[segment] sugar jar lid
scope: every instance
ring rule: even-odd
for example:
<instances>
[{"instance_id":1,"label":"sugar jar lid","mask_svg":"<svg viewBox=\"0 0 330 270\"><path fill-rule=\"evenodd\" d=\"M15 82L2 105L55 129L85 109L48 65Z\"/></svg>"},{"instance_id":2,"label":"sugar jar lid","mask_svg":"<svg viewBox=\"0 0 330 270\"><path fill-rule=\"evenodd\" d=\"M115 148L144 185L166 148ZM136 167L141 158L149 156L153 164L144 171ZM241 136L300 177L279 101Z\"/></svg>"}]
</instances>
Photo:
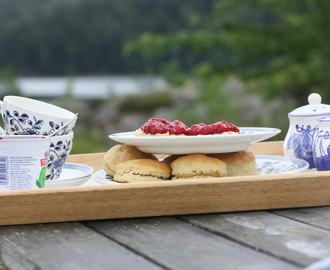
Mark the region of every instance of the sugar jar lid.
<instances>
[{"instance_id":1,"label":"sugar jar lid","mask_svg":"<svg viewBox=\"0 0 330 270\"><path fill-rule=\"evenodd\" d=\"M319 122L330 122L330 116L325 117L319 118L316 120Z\"/></svg>"},{"instance_id":2,"label":"sugar jar lid","mask_svg":"<svg viewBox=\"0 0 330 270\"><path fill-rule=\"evenodd\" d=\"M306 105L298 108L289 113L289 116L293 116L297 117L301 116L302 117L310 117L315 116L330 115L330 105L320 103L322 99L320 95L316 93L313 93L309 95L308 99L309 105Z\"/></svg>"}]
</instances>

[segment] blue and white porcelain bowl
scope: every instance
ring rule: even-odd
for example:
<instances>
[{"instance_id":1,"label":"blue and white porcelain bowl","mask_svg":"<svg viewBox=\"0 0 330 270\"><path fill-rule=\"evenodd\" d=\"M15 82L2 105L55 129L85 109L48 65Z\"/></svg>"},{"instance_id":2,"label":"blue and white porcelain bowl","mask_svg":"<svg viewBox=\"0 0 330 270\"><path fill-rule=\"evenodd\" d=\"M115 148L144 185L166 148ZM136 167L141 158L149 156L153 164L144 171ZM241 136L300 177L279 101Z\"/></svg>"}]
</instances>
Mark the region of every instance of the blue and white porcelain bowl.
<instances>
[{"instance_id":1,"label":"blue and white porcelain bowl","mask_svg":"<svg viewBox=\"0 0 330 270\"><path fill-rule=\"evenodd\" d=\"M7 135L42 135L46 136L50 135L75 117L74 113L63 108L44 102L28 98L17 96L5 96L2 102L0 100L1 112L5 130ZM76 123L77 119L76 117L69 125L55 135L56 136L65 135L71 133Z\"/></svg>"},{"instance_id":2,"label":"blue and white porcelain bowl","mask_svg":"<svg viewBox=\"0 0 330 270\"><path fill-rule=\"evenodd\" d=\"M57 180L60 176L62 172L65 162L71 151L73 144L74 133L72 131L71 133L64 135L51 137L50 142L50 144L48 152L46 155L48 158L48 163L46 171L46 181Z\"/></svg>"},{"instance_id":3,"label":"blue and white porcelain bowl","mask_svg":"<svg viewBox=\"0 0 330 270\"><path fill-rule=\"evenodd\" d=\"M319 125L319 131L316 139L313 146L313 153L314 163L317 170L320 171L330 170L330 117L325 117L318 119Z\"/></svg>"}]
</instances>

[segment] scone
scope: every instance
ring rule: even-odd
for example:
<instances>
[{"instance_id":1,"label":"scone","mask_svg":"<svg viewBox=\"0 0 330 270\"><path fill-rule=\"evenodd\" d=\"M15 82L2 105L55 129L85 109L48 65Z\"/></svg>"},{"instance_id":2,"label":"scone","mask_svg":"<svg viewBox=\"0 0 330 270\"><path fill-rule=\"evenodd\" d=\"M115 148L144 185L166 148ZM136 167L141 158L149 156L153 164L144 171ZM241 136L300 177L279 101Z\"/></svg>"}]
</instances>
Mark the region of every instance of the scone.
<instances>
[{"instance_id":1,"label":"scone","mask_svg":"<svg viewBox=\"0 0 330 270\"><path fill-rule=\"evenodd\" d=\"M245 150L243 151L235 152L231 153L209 154L208 156L210 157L217 158L222 161L226 163L228 176L239 176L256 175L260 174L260 173L257 168L256 159L254 154L250 151Z\"/></svg>"},{"instance_id":2,"label":"scone","mask_svg":"<svg viewBox=\"0 0 330 270\"><path fill-rule=\"evenodd\" d=\"M116 172L116 167L119 163L124 162L129 160L140 159L148 159L157 160L157 158L152 154L147 153L140 151L137 147L130 145L124 144L126 145L116 145L109 149L105 155L103 161L103 167L107 174L111 176L114 176Z\"/></svg>"},{"instance_id":3,"label":"scone","mask_svg":"<svg viewBox=\"0 0 330 270\"><path fill-rule=\"evenodd\" d=\"M205 178L222 177L227 176L226 164L222 161L216 158L211 157L201 154L191 154L184 156L180 157L171 163L172 171L172 180L184 179L195 178Z\"/></svg>"},{"instance_id":4,"label":"scone","mask_svg":"<svg viewBox=\"0 0 330 270\"><path fill-rule=\"evenodd\" d=\"M171 165L172 162L178 158L184 155L180 155L174 154L175 155L170 155L163 159L162 161L169 165Z\"/></svg>"},{"instance_id":5,"label":"scone","mask_svg":"<svg viewBox=\"0 0 330 270\"><path fill-rule=\"evenodd\" d=\"M159 181L170 180L171 174L171 167L165 163L157 160L147 159L138 159L136 160L131 160L123 162L117 165L116 169L116 173L114 176L114 180L118 182L125 183L144 182L155 181Z\"/></svg>"}]
</instances>

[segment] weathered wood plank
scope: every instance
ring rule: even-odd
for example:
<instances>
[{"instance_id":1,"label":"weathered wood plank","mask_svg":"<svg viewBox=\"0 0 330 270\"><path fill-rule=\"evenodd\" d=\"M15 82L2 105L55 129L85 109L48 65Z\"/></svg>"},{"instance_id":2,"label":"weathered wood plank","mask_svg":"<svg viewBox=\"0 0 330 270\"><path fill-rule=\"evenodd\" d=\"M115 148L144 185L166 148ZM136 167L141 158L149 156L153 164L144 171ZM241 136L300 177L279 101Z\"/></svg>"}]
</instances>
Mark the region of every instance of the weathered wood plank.
<instances>
[{"instance_id":1,"label":"weathered wood plank","mask_svg":"<svg viewBox=\"0 0 330 270\"><path fill-rule=\"evenodd\" d=\"M306 266L320 259L330 256L330 238L329 231L283 217L266 212L261 211L253 212L221 214L186 216L182 219L205 229L224 236L264 252L301 266Z\"/></svg>"},{"instance_id":2,"label":"weathered wood plank","mask_svg":"<svg viewBox=\"0 0 330 270\"><path fill-rule=\"evenodd\" d=\"M116 243L86 227L79 223L58 223L56 224L47 224L16 226L6 226L0 227L0 260L12 270L54 270L69 270L114 269L146 269L155 270L164 269L137 255Z\"/></svg>"},{"instance_id":3,"label":"weathered wood plank","mask_svg":"<svg viewBox=\"0 0 330 270\"><path fill-rule=\"evenodd\" d=\"M238 269L242 270L265 269L269 270L278 269L301 269L291 264L284 262L266 254L260 253L254 250L186 223L170 217L164 217L160 218L148 218L83 222L85 225L113 239L160 264L170 269L187 270L201 269L206 270L211 270L218 269L227 270Z\"/></svg>"},{"instance_id":4,"label":"weathered wood plank","mask_svg":"<svg viewBox=\"0 0 330 270\"><path fill-rule=\"evenodd\" d=\"M315 207L311 208L305 208L293 209L281 210L269 211L275 214L290 218L299 221L316 226L322 228L329 230L330 230L330 207Z\"/></svg>"},{"instance_id":5,"label":"weathered wood plank","mask_svg":"<svg viewBox=\"0 0 330 270\"><path fill-rule=\"evenodd\" d=\"M4 263L0 261L0 270L12 270L8 268Z\"/></svg>"}]
</instances>

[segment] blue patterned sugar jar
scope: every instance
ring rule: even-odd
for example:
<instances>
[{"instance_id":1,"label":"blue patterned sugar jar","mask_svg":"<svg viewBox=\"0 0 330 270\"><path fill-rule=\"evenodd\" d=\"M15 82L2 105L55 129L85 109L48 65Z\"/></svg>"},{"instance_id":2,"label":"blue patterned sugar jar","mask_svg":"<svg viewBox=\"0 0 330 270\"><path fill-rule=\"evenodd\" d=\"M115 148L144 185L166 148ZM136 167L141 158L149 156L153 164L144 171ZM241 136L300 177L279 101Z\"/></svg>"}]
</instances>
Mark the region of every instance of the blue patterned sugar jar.
<instances>
[{"instance_id":1,"label":"blue patterned sugar jar","mask_svg":"<svg viewBox=\"0 0 330 270\"><path fill-rule=\"evenodd\" d=\"M309 95L308 100L309 104L296 109L289 113L288 115L290 123L289 129L284 141L284 146L283 150L285 156L290 157L299 158L307 161L310 165L310 169L315 168L313 153L313 146L315 142L319 132L319 123L317 119L328 116L330 116L330 105L324 104L321 103L321 97L318 93L314 93Z\"/></svg>"},{"instance_id":2,"label":"blue patterned sugar jar","mask_svg":"<svg viewBox=\"0 0 330 270\"><path fill-rule=\"evenodd\" d=\"M313 153L314 163L317 170L320 171L330 170L330 117L325 117L318 119L319 125L319 131L316 139L313 146Z\"/></svg>"}]
</instances>

